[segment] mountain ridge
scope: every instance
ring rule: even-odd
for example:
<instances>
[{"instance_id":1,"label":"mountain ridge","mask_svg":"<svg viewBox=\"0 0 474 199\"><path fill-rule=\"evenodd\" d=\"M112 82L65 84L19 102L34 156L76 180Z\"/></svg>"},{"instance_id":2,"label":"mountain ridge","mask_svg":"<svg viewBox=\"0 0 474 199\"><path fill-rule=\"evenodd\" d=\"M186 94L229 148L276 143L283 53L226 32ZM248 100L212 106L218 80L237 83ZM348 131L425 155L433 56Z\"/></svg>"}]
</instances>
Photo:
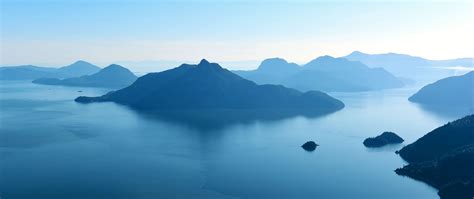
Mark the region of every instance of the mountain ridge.
<instances>
[{"instance_id":1,"label":"mountain ridge","mask_svg":"<svg viewBox=\"0 0 474 199\"><path fill-rule=\"evenodd\" d=\"M344 58L335 58L327 55L316 58L301 66L293 63L289 63L285 60L280 58L266 59L261 64L256 70L246 71L233 71L238 75L256 82L260 84L278 84L304 91L315 90L319 90L328 92L332 91L351 92L396 88L404 86L403 82L388 72L381 68L370 68L360 62L354 61L350 61ZM277 69L271 70L272 66ZM274 65L269 65L270 62Z\"/></svg>"},{"instance_id":2,"label":"mountain ridge","mask_svg":"<svg viewBox=\"0 0 474 199\"><path fill-rule=\"evenodd\" d=\"M57 68L51 67L44 67L32 65L8 66L4 66L0 67L0 80L31 80L41 78L64 78L77 77L85 75L89 75L98 72L101 68L97 66L85 61L80 60L68 65Z\"/></svg>"},{"instance_id":3,"label":"mountain ridge","mask_svg":"<svg viewBox=\"0 0 474 199\"><path fill-rule=\"evenodd\" d=\"M135 81L137 77L128 69L116 64L112 64L91 75L86 75L79 77L67 78L63 79L53 78L41 78L31 81L37 84L54 85L73 86L96 87L122 88L129 85Z\"/></svg>"},{"instance_id":4,"label":"mountain ridge","mask_svg":"<svg viewBox=\"0 0 474 199\"><path fill-rule=\"evenodd\" d=\"M421 83L431 82L431 81L454 75L456 71L454 70L449 70L442 67L456 67L460 66L474 69L474 58L461 58L438 60L427 59L422 57L405 54L395 53L372 54L364 53L359 51L355 51L347 55L342 57L352 61L359 61L372 68L377 67L381 67L398 77L409 78Z\"/></svg>"}]
</instances>

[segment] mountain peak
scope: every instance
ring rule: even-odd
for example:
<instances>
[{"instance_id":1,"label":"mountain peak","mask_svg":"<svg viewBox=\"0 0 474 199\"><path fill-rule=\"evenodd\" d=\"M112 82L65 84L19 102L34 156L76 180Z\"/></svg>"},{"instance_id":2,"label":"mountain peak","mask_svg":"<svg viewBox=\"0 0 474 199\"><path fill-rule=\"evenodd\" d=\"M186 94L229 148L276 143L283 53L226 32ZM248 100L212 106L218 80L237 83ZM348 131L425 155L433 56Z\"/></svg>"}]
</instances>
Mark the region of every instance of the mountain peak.
<instances>
[{"instance_id":1,"label":"mountain peak","mask_svg":"<svg viewBox=\"0 0 474 199\"><path fill-rule=\"evenodd\" d=\"M312 60L306 64L305 65L305 66L310 65L317 63L332 63L337 60L339 60L339 59L328 55L324 55L324 56L317 57L316 59Z\"/></svg>"},{"instance_id":2,"label":"mountain peak","mask_svg":"<svg viewBox=\"0 0 474 199\"><path fill-rule=\"evenodd\" d=\"M133 82L136 78L136 76L128 69L122 66L116 64L112 64L100 70L99 72L92 75L90 76L94 76L98 78L99 79L110 79L107 81L112 82L116 80L111 80L111 78L114 78L127 79L131 81L127 83L129 83Z\"/></svg>"},{"instance_id":3,"label":"mountain peak","mask_svg":"<svg viewBox=\"0 0 474 199\"><path fill-rule=\"evenodd\" d=\"M99 69L99 67L92 64L86 61L80 60L78 60L71 64L63 67L61 68L81 68L85 67L90 68L94 68Z\"/></svg>"},{"instance_id":4,"label":"mountain peak","mask_svg":"<svg viewBox=\"0 0 474 199\"><path fill-rule=\"evenodd\" d=\"M276 72L274 71L285 72L289 72L295 70L296 70L300 67L296 64L292 63L288 63L285 59L279 58L268 58L270 59L266 59L259 65L258 70L261 71L271 71Z\"/></svg>"},{"instance_id":5,"label":"mountain peak","mask_svg":"<svg viewBox=\"0 0 474 199\"><path fill-rule=\"evenodd\" d=\"M82 65L87 64L88 65L92 65L92 64L86 61L82 60L77 60L79 61L76 61L69 66L74 65Z\"/></svg>"},{"instance_id":6,"label":"mountain peak","mask_svg":"<svg viewBox=\"0 0 474 199\"><path fill-rule=\"evenodd\" d=\"M205 59L202 59L199 64L195 65L194 65L196 69L204 70L208 71L206 70L218 70L223 68L218 64L216 63L211 63Z\"/></svg>"},{"instance_id":7,"label":"mountain peak","mask_svg":"<svg viewBox=\"0 0 474 199\"><path fill-rule=\"evenodd\" d=\"M328 60L332 60L337 59L333 57L328 55L323 55L325 56L321 56L315 59L317 60L324 61Z\"/></svg>"},{"instance_id":8,"label":"mountain peak","mask_svg":"<svg viewBox=\"0 0 474 199\"><path fill-rule=\"evenodd\" d=\"M367 55L367 54L360 51L354 51L347 56L356 56Z\"/></svg>"},{"instance_id":9,"label":"mountain peak","mask_svg":"<svg viewBox=\"0 0 474 199\"><path fill-rule=\"evenodd\" d=\"M112 64L102 69L101 71L129 71L128 69L124 67L117 64Z\"/></svg>"},{"instance_id":10,"label":"mountain peak","mask_svg":"<svg viewBox=\"0 0 474 199\"><path fill-rule=\"evenodd\" d=\"M104 68L124 68L124 67L117 64L112 64L106 67Z\"/></svg>"},{"instance_id":11,"label":"mountain peak","mask_svg":"<svg viewBox=\"0 0 474 199\"><path fill-rule=\"evenodd\" d=\"M207 65L211 63L206 60L206 59L202 59L198 65Z\"/></svg>"},{"instance_id":12,"label":"mountain peak","mask_svg":"<svg viewBox=\"0 0 474 199\"><path fill-rule=\"evenodd\" d=\"M262 61L261 65L268 64L288 64L288 62L284 59L276 57L274 58L269 58Z\"/></svg>"}]
</instances>

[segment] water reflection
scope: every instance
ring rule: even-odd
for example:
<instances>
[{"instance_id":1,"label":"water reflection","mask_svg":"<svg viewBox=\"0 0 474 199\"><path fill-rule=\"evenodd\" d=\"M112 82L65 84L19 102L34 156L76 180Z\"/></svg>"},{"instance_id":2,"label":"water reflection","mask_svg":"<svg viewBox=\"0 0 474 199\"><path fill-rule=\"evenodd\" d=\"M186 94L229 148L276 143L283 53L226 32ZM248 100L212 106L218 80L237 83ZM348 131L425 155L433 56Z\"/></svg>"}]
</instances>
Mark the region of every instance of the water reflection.
<instances>
[{"instance_id":1,"label":"water reflection","mask_svg":"<svg viewBox=\"0 0 474 199\"><path fill-rule=\"evenodd\" d=\"M442 119L461 118L467 115L473 114L474 112L474 107L453 106L442 106L436 105L438 106L431 105L427 105L415 103L412 104L415 104L417 108L432 115L434 115Z\"/></svg>"},{"instance_id":2,"label":"water reflection","mask_svg":"<svg viewBox=\"0 0 474 199\"><path fill-rule=\"evenodd\" d=\"M349 198L382 198L388 195L392 198L436 198L436 190L410 179L397 176L393 170L405 164L393 151L397 149L385 148L377 152L369 151L361 144L365 138L387 130L394 131L410 143L436 127L450 120L431 117L429 113L420 110L406 100L411 93L391 90L382 92L358 94L340 94L347 107L333 114L281 113L235 113L231 111L206 111L163 113L147 113L130 109L113 103L78 104L72 100L78 95L77 88L58 87L51 91L45 86L23 84L18 90L25 89L29 92L3 92L0 85L0 127L0 145L0 197L7 198L214 198L236 197L241 198ZM321 145L312 153L305 152L300 146L310 139ZM107 91L81 89L88 95L100 95Z\"/></svg>"},{"instance_id":3,"label":"water reflection","mask_svg":"<svg viewBox=\"0 0 474 199\"><path fill-rule=\"evenodd\" d=\"M390 144L380 147L367 147L364 149L368 152L391 152L396 153L394 152L400 149L410 143L400 143L398 144Z\"/></svg>"},{"instance_id":4,"label":"water reflection","mask_svg":"<svg viewBox=\"0 0 474 199\"><path fill-rule=\"evenodd\" d=\"M221 130L230 126L241 124L252 124L256 122L263 122L267 123L276 122L300 116L313 119L326 116L335 112L330 111L298 110L297 109L275 110L249 109L248 110L236 109L207 109L191 110L145 111L132 109L141 117L145 119L162 121L180 126L186 126L193 129L204 131Z\"/></svg>"}]
</instances>

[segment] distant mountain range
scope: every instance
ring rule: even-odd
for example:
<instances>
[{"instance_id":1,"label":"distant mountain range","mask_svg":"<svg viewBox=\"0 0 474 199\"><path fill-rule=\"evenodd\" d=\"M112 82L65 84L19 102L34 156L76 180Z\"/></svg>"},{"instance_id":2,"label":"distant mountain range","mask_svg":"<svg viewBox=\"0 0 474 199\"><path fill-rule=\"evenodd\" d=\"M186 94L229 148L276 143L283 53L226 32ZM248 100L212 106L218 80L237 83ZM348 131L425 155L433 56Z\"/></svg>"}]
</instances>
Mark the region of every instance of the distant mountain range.
<instances>
[{"instance_id":1,"label":"distant mountain range","mask_svg":"<svg viewBox=\"0 0 474 199\"><path fill-rule=\"evenodd\" d=\"M214 63L210 63L203 59L198 65L194 65L184 64L176 68L157 73L150 73L139 78L130 86L107 94L99 97L79 97L75 101L83 103L98 102L104 102L108 101L126 105L141 110L182 110L193 109L197 110L214 109L228 109L273 110L296 110L295 113L312 112L332 112L343 108L344 104L340 101L324 93L316 91L312 91L303 93L297 90L275 85L258 85L251 81L244 79Z\"/></svg>"},{"instance_id":2,"label":"distant mountain range","mask_svg":"<svg viewBox=\"0 0 474 199\"><path fill-rule=\"evenodd\" d=\"M442 60L431 60L419 57L402 54L391 53L381 54L368 54L357 51L343 57L349 60L362 62L370 67L382 67L396 76L408 78L423 82L430 81L444 77L455 75L457 71L449 70L444 67L456 67L460 66L474 69L474 58L465 58Z\"/></svg>"},{"instance_id":3,"label":"distant mountain range","mask_svg":"<svg viewBox=\"0 0 474 199\"><path fill-rule=\"evenodd\" d=\"M411 164L396 170L396 174L407 176L424 182L438 189L442 199L472 199L474 195L474 115L470 115L449 123L430 132L415 142L406 146L397 152L402 158Z\"/></svg>"},{"instance_id":4,"label":"distant mountain range","mask_svg":"<svg viewBox=\"0 0 474 199\"><path fill-rule=\"evenodd\" d=\"M457 106L462 107L474 108L474 71L473 71L461 76L455 76L442 79L426 86L425 86L412 96L409 99L410 101L428 105L440 106L445 107L453 107Z\"/></svg>"},{"instance_id":5,"label":"distant mountain range","mask_svg":"<svg viewBox=\"0 0 474 199\"><path fill-rule=\"evenodd\" d=\"M89 75L97 72L101 69L99 67L84 61L78 61L74 63L63 67L58 68L48 67L42 67L30 65L16 66L8 66L0 67L0 80L31 80L41 78L64 78L77 77L85 75Z\"/></svg>"},{"instance_id":6,"label":"distant mountain range","mask_svg":"<svg viewBox=\"0 0 474 199\"><path fill-rule=\"evenodd\" d=\"M122 88L131 85L137 78L133 73L126 68L118 65L113 64L91 75L86 75L79 77L68 78L64 79L52 78L40 78L33 81L33 83L51 85L75 86L88 87L99 87Z\"/></svg>"},{"instance_id":7,"label":"distant mountain range","mask_svg":"<svg viewBox=\"0 0 474 199\"><path fill-rule=\"evenodd\" d=\"M247 79L254 81L259 84L278 84L304 91L315 90L319 90L328 92L333 91L347 92L376 90L403 87L404 83L393 75L381 68L371 68L357 61L350 61L344 58L336 58L328 56L322 56L304 65L300 66L294 63L288 63L285 59L276 58L264 60L256 70L248 71L233 71L237 74Z\"/></svg>"}]
</instances>

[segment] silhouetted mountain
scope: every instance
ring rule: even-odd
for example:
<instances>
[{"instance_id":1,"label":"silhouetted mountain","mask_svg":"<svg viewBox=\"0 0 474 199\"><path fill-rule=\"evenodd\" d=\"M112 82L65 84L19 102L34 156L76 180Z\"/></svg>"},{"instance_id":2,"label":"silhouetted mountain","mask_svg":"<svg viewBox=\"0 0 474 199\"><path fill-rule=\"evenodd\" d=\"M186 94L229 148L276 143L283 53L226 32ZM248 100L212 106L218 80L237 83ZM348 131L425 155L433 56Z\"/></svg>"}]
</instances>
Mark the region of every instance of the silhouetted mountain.
<instances>
[{"instance_id":1,"label":"silhouetted mountain","mask_svg":"<svg viewBox=\"0 0 474 199\"><path fill-rule=\"evenodd\" d=\"M0 80L28 80L42 78L62 78L77 77L85 75L89 75L98 72L100 68L87 62L83 61L78 61L70 65L58 68L48 67L42 67L30 65L16 66L10 66L0 67Z\"/></svg>"},{"instance_id":2,"label":"silhouetted mountain","mask_svg":"<svg viewBox=\"0 0 474 199\"><path fill-rule=\"evenodd\" d=\"M418 180L423 181L440 190L439 195L444 198L470 199L474 197L474 130L474 115L470 115L458 120L449 123L430 132L415 142L406 146L396 153L411 164L396 170L397 174L411 177Z\"/></svg>"},{"instance_id":3,"label":"silhouetted mountain","mask_svg":"<svg viewBox=\"0 0 474 199\"><path fill-rule=\"evenodd\" d=\"M357 51L355 51L344 57L349 60L362 62L370 67L382 67L391 73L399 77L403 77L412 79L423 82L430 81L432 80L454 75L456 71L443 69L438 67L454 67L456 66L473 67L474 58L467 58L444 60L430 60L418 57L402 54L391 53L383 54L368 54Z\"/></svg>"},{"instance_id":4,"label":"silhouetted mountain","mask_svg":"<svg viewBox=\"0 0 474 199\"><path fill-rule=\"evenodd\" d=\"M0 72L1 70L14 69L24 69L37 71L48 72L52 72L58 69L56 68L46 67L42 67L31 65L22 65L18 66L6 66L0 67Z\"/></svg>"},{"instance_id":5,"label":"silhouetted mountain","mask_svg":"<svg viewBox=\"0 0 474 199\"><path fill-rule=\"evenodd\" d=\"M25 65L23 66L12 66L0 67L0 80L18 80L33 79L41 77L54 77L56 74L53 72L58 69L52 68L41 67L29 65Z\"/></svg>"},{"instance_id":6,"label":"silhouetted mountain","mask_svg":"<svg viewBox=\"0 0 474 199\"><path fill-rule=\"evenodd\" d=\"M57 78L42 78L34 80L33 83L41 84L54 85L74 86L89 87L99 87L122 88L131 85L137 78L132 72L125 68L121 66L113 64L101 70L95 74L72 78L67 78L62 80Z\"/></svg>"},{"instance_id":7,"label":"silhouetted mountain","mask_svg":"<svg viewBox=\"0 0 474 199\"><path fill-rule=\"evenodd\" d=\"M382 134L372 138L368 138L364 140L363 144L367 147L381 147L390 144L395 144L402 143L404 140L396 134L392 132L383 132Z\"/></svg>"},{"instance_id":8,"label":"silhouetted mountain","mask_svg":"<svg viewBox=\"0 0 474 199\"><path fill-rule=\"evenodd\" d=\"M466 107L470 108L474 107L474 71L473 71L461 76L456 76L442 79L434 83L428 85L419 90L419 91L409 98L410 101L428 105L432 105L440 107L454 107L452 106Z\"/></svg>"},{"instance_id":9,"label":"silhouetted mountain","mask_svg":"<svg viewBox=\"0 0 474 199\"><path fill-rule=\"evenodd\" d=\"M289 76L294 74L300 71L301 67L294 63L289 63L285 60L280 58L271 58L263 61L260 65L257 70L249 71L232 71L240 76L253 81L259 84L281 84L282 81Z\"/></svg>"},{"instance_id":10,"label":"silhouetted mountain","mask_svg":"<svg viewBox=\"0 0 474 199\"><path fill-rule=\"evenodd\" d=\"M323 56L311 61L303 66L299 66L293 63L289 63L282 59L277 58L264 60L257 70L249 71L233 71L238 75L256 82L260 84L279 84L304 91L312 90L331 91L363 91L402 87L404 83L386 71L380 68L370 68L359 62L350 61L343 58L335 58L328 56Z\"/></svg>"},{"instance_id":11,"label":"silhouetted mountain","mask_svg":"<svg viewBox=\"0 0 474 199\"><path fill-rule=\"evenodd\" d=\"M423 58L402 54L391 53L381 54L367 54L359 51L355 51L350 54L343 57L349 60L359 61L371 67L383 67L390 71L393 68L408 67L431 66L430 61Z\"/></svg>"},{"instance_id":12,"label":"silhouetted mountain","mask_svg":"<svg viewBox=\"0 0 474 199\"><path fill-rule=\"evenodd\" d=\"M258 85L251 81L244 79L221 67L215 63L210 63L203 59L198 65L192 65L184 64L176 68L162 72L156 73L151 73L138 78L133 84L126 88L112 92L100 97L79 97L75 101L85 103L110 101L130 106L137 109L144 110L169 110L206 109L238 109L271 110L297 110L296 113L302 113L307 111L320 112L330 112L338 110L344 107L343 103L322 92L314 91L303 93L296 90L274 85Z\"/></svg>"},{"instance_id":13,"label":"silhouetted mountain","mask_svg":"<svg viewBox=\"0 0 474 199\"><path fill-rule=\"evenodd\" d=\"M57 70L57 72L60 76L65 77L78 77L80 76L93 74L98 72L101 69L97 66L93 65L90 63L80 60L70 65L62 67Z\"/></svg>"}]
</instances>

